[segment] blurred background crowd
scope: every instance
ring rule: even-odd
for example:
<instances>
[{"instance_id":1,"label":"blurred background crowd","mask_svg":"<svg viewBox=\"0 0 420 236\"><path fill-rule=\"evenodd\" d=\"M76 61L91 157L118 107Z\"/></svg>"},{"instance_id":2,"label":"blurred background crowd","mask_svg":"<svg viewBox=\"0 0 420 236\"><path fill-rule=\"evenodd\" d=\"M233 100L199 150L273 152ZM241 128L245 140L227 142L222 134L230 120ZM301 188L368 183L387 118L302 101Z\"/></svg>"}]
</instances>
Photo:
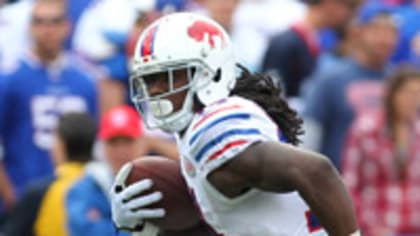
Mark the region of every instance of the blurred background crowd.
<instances>
[{"instance_id":1,"label":"blurred background crowd","mask_svg":"<svg viewBox=\"0 0 420 236\"><path fill-rule=\"evenodd\" d=\"M397 236L420 235L420 0L414 0L26 0L14 1L0 0L0 135L1 145L0 182L0 232L7 236L116 235L110 216L108 191L113 175L124 162L143 155L161 155L177 160L177 150L172 137L157 130L148 130L132 107L129 98L129 68L137 37L149 23L165 14L182 11L188 11L210 16L222 25L231 36L235 48L237 61L253 71L268 74L282 90L282 94L303 117L305 133L302 137L302 147L321 152L329 157L342 175L354 201L361 229L368 236Z\"/></svg>"}]
</instances>

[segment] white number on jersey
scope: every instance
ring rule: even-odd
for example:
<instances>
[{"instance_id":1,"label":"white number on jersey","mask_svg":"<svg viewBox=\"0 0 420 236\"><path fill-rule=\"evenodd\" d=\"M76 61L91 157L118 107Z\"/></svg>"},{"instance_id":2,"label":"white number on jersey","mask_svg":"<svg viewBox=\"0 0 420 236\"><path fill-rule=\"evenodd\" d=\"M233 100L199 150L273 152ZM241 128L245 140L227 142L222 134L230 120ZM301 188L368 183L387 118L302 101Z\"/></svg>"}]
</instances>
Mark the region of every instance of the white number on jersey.
<instances>
[{"instance_id":1,"label":"white number on jersey","mask_svg":"<svg viewBox=\"0 0 420 236\"><path fill-rule=\"evenodd\" d=\"M31 106L32 118L34 130L33 139L35 144L42 149L48 150L52 147L54 138L53 136L55 128L56 128L59 116L62 114L70 112L82 112L87 111L87 105L85 101L80 97L76 96L67 96L59 97L47 95L43 95L41 96L36 96L32 99Z\"/></svg>"}]
</instances>

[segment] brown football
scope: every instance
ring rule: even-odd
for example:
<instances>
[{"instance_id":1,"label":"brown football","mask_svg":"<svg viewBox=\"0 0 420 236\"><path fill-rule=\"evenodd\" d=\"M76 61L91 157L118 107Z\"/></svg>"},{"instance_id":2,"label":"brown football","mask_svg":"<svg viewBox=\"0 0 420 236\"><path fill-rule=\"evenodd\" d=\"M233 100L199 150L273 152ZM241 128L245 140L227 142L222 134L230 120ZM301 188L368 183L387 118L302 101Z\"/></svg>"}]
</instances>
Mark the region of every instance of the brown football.
<instances>
[{"instance_id":1,"label":"brown football","mask_svg":"<svg viewBox=\"0 0 420 236\"><path fill-rule=\"evenodd\" d=\"M182 175L181 170L180 163L160 156L146 156L133 161L133 168L127 179L127 186L140 180L148 178L154 182L150 192L159 191L163 194L163 198L158 202L149 206L148 208L164 208L166 212L165 218L149 220L150 222L165 230L181 230L190 228L198 224L200 220L199 213L195 206L192 198L189 193L188 188Z\"/></svg>"}]
</instances>

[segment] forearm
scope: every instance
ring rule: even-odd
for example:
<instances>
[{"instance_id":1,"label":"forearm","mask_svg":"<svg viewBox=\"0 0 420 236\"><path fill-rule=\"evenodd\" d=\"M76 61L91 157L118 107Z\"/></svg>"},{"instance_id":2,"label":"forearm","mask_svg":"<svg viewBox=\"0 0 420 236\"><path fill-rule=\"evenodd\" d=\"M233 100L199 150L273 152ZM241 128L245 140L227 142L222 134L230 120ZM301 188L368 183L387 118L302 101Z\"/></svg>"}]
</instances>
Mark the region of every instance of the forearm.
<instances>
[{"instance_id":1,"label":"forearm","mask_svg":"<svg viewBox=\"0 0 420 236\"><path fill-rule=\"evenodd\" d=\"M358 228L352 201L338 173L329 161L325 160L321 160L313 164L312 168L306 169L304 174L297 185L297 189L300 194L308 204L328 233L335 236L348 236L355 232Z\"/></svg>"}]
</instances>

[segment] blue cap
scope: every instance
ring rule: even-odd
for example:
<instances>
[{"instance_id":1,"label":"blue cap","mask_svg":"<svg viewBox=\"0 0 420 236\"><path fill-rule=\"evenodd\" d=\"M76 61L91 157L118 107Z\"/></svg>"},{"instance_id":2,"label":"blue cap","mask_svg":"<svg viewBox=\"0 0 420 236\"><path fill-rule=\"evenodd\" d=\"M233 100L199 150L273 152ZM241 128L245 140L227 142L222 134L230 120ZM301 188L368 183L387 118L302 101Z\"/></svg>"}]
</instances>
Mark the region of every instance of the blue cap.
<instances>
[{"instance_id":1,"label":"blue cap","mask_svg":"<svg viewBox=\"0 0 420 236\"><path fill-rule=\"evenodd\" d=\"M382 14L388 14L392 16L396 10L395 6L378 1L368 1L360 7L357 17L357 22L362 25L368 24L379 15Z\"/></svg>"}]
</instances>

